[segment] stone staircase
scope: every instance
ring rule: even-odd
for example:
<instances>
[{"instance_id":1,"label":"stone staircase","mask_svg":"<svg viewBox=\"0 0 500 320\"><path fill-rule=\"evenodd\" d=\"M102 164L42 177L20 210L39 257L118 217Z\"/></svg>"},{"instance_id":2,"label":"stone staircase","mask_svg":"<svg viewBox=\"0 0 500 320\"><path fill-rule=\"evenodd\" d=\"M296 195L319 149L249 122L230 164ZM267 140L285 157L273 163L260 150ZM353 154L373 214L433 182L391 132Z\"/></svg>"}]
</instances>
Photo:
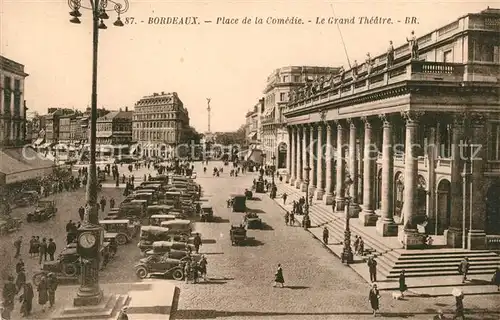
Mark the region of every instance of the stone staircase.
<instances>
[{"instance_id":1,"label":"stone staircase","mask_svg":"<svg viewBox=\"0 0 500 320\"><path fill-rule=\"evenodd\" d=\"M377 272L386 279L398 278L401 270L405 270L406 277L419 277L438 276L459 275L458 266L464 257L469 257L470 266L469 275L492 274L500 264L500 256L494 252L488 251L441 248L443 249L408 250L400 249L393 245L395 241L391 241L392 246L388 244L388 240L377 236L368 228L375 228L359 225L357 219L351 219L350 227L352 240L356 236L360 236L364 241L364 260L370 256L377 256ZM333 213L331 208L319 203L313 203L309 210L312 227L328 227L331 243L342 244L344 235L345 219L341 213ZM287 203L291 203L304 195L298 189L286 184L279 184L278 189L280 193L276 200L282 205L281 194L285 191L288 195Z\"/></svg>"},{"instance_id":2,"label":"stone staircase","mask_svg":"<svg viewBox=\"0 0 500 320\"><path fill-rule=\"evenodd\" d=\"M65 308L58 314L52 317L52 319L63 320L76 320L95 319L99 319L118 320L122 307L128 304L130 300L129 295L117 294L112 294L104 297L100 304L96 306L80 307L69 307Z\"/></svg>"}]
</instances>

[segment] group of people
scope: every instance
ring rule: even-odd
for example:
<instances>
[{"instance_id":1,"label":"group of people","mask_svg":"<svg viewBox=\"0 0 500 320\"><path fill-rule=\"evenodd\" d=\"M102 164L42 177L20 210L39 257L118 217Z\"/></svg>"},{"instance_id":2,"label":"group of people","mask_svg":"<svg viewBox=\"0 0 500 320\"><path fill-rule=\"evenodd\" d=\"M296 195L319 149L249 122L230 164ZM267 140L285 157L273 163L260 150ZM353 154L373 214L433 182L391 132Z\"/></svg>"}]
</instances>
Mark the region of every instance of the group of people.
<instances>
[{"instance_id":1,"label":"group of people","mask_svg":"<svg viewBox=\"0 0 500 320\"><path fill-rule=\"evenodd\" d=\"M203 254L199 261L189 260L185 263L184 268L185 283L191 283L195 284L199 282L200 278L207 282L207 259Z\"/></svg>"}]
</instances>

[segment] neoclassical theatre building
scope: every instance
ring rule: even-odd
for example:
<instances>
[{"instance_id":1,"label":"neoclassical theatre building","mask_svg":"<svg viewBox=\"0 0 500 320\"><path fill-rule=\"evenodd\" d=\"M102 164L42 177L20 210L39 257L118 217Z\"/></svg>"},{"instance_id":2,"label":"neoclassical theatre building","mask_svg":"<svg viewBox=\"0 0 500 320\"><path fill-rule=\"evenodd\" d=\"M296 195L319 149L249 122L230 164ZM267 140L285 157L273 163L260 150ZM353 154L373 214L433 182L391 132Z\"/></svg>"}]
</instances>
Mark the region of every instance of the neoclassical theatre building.
<instances>
[{"instance_id":1,"label":"neoclassical theatre building","mask_svg":"<svg viewBox=\"0 0 500 320\"><path fill-rule=\"evenodd\" d=\"M467 249L498 249L500 233L500 10L487 9L479 13L466 15L439 29L412 40L412 36L399 47L390 46L387 52L377 56L367 56L365 63L353 66L339 75L305 85L291 94L291 100L284 113L289 134L289 142L287 167L290 174L289 182L304 191L307 185L317 199L323 199L328 204L336 203L336 210L343 210L348 195L351 216L359 218L367 228L374 227L382 236L396 236L409 248L422 242L416 225L423 225L427 234L444 235L448 247L462 247L464 238ZM352 183L346 191L345 182L350 180Z\"/></svg>"}]
</instances>

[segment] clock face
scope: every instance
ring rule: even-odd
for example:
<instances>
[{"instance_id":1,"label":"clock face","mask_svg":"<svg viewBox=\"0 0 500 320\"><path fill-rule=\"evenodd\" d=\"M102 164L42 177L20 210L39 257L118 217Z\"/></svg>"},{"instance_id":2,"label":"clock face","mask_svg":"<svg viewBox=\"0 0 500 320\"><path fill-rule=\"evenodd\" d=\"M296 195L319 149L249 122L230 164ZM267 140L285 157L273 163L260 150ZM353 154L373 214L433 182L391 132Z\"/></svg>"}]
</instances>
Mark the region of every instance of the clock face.
<instances>
[{"instance_id":1,"label":"clock face","mask_svg":"<svg viewBox=\"0 0 500 320\"><path fill-rule=\"evenodd\" d=\"M94 246L96 242L96 238L95 235L90 232L85 232L81 234L78 240L80 245L84 248L90 248Z\"/></svg>"}]
</instances>

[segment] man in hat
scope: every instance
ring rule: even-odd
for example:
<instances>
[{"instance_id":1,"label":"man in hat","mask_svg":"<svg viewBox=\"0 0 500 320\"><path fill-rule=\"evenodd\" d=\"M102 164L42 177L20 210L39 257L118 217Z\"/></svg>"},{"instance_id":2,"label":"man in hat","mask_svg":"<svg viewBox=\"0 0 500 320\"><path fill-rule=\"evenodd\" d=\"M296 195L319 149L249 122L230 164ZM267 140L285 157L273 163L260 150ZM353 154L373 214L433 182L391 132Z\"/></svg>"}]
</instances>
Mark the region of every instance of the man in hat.
<instances>
[{"instance_id":1,"label":"man in hat","mask_svg":"<svg viewBox=\"0 0 500 320\"><path fill-rule=\"evenodd\" d=\"M121 310L120 314L118 318L118 320L127 320L129 319L127 313L128 307L124 306Z\"/></svg>"},{"instance_id":2,"label":"man in hat","mask_svg":"<svg viewBox=\"0 0 500 320\"><path fill-rule=\"evenodd\" d=\"M50 272L48 275L47 280L47 289L48 297L50 308L54 307L55 301L55 293L57 289L58 285L58 280L54 273Z\"/></svg>"}]
</instances>

